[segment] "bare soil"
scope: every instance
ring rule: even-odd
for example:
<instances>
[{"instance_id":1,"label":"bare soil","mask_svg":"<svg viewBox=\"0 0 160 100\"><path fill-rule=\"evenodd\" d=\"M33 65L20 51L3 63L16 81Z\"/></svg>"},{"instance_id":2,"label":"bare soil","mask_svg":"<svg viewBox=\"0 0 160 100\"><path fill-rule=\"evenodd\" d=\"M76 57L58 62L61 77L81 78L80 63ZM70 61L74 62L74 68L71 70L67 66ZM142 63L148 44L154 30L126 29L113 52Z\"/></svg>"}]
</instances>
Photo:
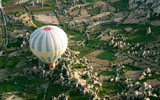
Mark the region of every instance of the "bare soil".
<instances>
[{"instance_id":1,"label":"bare soil","mask_svg":"<svg viewBox=\"0 0 160 100\"><path fill-rule=\"evenodd\" d=\"M142 71L127 71L126 73L126 77L127 76L132 80L136 80L138 77L141 72L142 74Z\"/></svg>"},{"instance_id":2,"label":"bare soil","mask_svg":"<svg viewBox=\"0 0 160 100\"><path fill-rule=\"evenodd\" d=\"M108 40L109 40L114 36L110 36L104 35L106 36L103 36L102 35L101 40L105 40L103 41Z\"/></svg>"},{"instance_id":3,"label":"bare soil","mask_svg":"<svg viewBox=\"0 0 160 100\"><path fill-rule=\"evenodd\" d=\"M37 20L47 24L57 24L58 26L59 22L56 16L48 16L45 14L37 14L35 15L34 15L36 19Z\"/></svg>"},{"instance_id":4,"label":"bare soil","mask_svg":"<svg viewBox=\"0 0 160 100\"><path fill-rule=\"evenodd\" d=\"M91 56L96 56L102 53L103 52L105 51L103 50L97 50L92 52L88 55Z\"/></svg>"},{"instance_id":5,"label":"bare soil","mask_svg":"<svg viewBox=\"0 0 160 100\"><path fill-rule=\"evenodd\" d=\"M156 79L152 79L145 81L153 87L158 86L156 85L160 85L160 81Z\"/></svg>"}]
</instances>

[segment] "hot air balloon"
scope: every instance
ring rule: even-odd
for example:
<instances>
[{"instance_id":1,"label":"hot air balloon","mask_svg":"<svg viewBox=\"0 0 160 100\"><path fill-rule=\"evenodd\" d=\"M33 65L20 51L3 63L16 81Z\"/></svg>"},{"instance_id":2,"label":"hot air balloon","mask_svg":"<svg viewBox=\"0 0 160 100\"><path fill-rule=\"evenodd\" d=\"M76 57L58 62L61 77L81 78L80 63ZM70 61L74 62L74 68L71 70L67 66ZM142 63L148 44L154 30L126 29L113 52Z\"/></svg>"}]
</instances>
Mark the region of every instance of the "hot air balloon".
<instances>
[{"instance_id":1,"label":"hot air balloon","mask_svg":"<svg viewBox=\"0 0 160 100\"><path fill-rule=\"evenodd\" d=\"M50 66L50 70L54 69L55 67L55 62L58 58L62 57L61 56L65 51L67 47L68 43L68 39L66 33L60 28L56 26L46 25L48 26L44 26L37 29L32 33L30 38L29 40L29 44L30 48L34 55L35 55L42 61L46 63Z\"/></svg>"}]
</instances>

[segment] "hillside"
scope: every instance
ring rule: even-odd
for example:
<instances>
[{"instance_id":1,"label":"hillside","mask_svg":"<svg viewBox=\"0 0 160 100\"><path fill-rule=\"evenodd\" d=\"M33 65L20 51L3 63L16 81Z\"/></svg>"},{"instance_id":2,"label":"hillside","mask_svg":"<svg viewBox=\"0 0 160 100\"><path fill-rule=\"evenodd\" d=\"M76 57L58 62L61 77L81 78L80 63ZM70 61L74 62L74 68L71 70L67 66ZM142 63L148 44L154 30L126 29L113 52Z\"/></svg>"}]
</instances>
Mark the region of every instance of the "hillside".
<instances>
[{"instance_id":1,"label":"hillside","mask_svg":"<svg viewBox=\"0 0 160 100\"><path fill-rule=\"evenodd\" d=\"M0 32L0 99L5 100L159 100L160 98L160 0L0 0L0 25L1 23ZM48 65L39 60L31 51L29 47L29 39L34 30L45 25L54 25L63 29L67 34L69 42L68 47L65 53L56 63L56 68L50 72Z\"/></svg>"}]
</instances>

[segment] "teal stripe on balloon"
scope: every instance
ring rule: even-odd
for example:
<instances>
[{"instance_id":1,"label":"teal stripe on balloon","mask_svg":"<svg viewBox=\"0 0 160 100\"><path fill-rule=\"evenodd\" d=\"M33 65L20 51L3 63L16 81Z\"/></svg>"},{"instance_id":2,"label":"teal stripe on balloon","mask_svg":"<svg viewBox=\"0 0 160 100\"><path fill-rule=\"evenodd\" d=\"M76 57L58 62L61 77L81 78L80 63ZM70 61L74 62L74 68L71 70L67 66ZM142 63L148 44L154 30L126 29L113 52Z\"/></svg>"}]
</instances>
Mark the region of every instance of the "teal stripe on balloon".
<instances>
[{"instance_id":1,"label":"teal stripe on balloon","mask_svg":"<svg viewBox=\"0 0 160 100\"><path fill-rule=\"evenodd\" d=\"M46 34L46 51L49 52L50 52L50 46L51 48L50 44L51 45L50 43L50 39L48 31Z\"/></svg>"},{"instance_id":2,"label":"teal stripe on balloon","mask_svg":"<svg viewBox=\"0 0 160 100\"><path fill-rule=\"evenodd\" d=\"M43 32L42 35L40 37L38 44L38 51L41 52L42 50L42 44L43 38L45 34Z\"/></svg>"},{"instance_id":3,"label":"teal stripe on balloon","mask_svg":"<svg viewBox=\"0 0 160 100\"><path fill-rule=\"evenodd\" d=\"M46 61L42 56L41 59L43 62L47 62Z\"/></svg>"},{"instance_id":4,"label":"teal stripe on balloon","mask_svg":"<svg viewBox=\"0 0 160 100\"><path fill-rule=\"evenodd\" d=\"M36 48L35 47L35 43L37 39L42 32L41 33L36 35L33 39L32 44L32 49Z\"/></svg>"},{"instance_id":5,"label":"teal stripe on balloon","mask_svg":"<svg viewBox=\"0 0 160 100\"><path fill-rule=\"evenodd\" d=\"M51 63L51 57L49 57L47 58L49 63Z\"/></svg>"}]
</instances>

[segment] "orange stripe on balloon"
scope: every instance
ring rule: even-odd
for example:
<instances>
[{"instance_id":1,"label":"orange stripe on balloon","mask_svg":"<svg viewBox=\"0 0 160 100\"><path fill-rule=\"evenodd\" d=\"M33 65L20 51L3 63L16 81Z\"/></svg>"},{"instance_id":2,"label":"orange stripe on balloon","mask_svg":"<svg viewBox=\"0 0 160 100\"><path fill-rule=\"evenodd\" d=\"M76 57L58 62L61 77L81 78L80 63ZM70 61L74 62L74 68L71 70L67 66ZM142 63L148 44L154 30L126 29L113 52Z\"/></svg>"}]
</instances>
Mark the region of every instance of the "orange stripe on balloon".
<instances>
[{"instance_id":1,"label":"orange stripe on balloon","mask_svg":"<svg viewBox=\"0 0 160 100\"><path fill-rule=\"evenodd\" d=\"M48 65L53 65L55 63L48 63Z\"/></svg>"}]
</instances>

